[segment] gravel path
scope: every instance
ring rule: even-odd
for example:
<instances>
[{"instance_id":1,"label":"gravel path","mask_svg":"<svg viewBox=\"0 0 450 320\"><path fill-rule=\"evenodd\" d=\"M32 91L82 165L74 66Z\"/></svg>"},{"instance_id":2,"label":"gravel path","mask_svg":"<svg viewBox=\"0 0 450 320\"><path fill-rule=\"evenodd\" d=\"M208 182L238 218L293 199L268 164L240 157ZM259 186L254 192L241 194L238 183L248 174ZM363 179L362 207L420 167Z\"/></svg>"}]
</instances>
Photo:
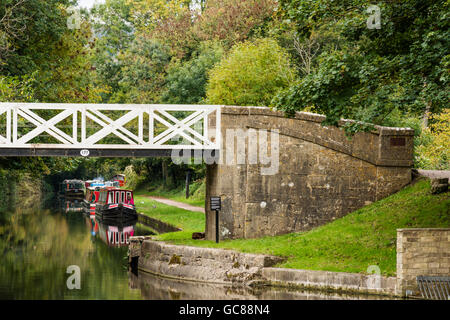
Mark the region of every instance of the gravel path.
<instances>
[{"instance_id":1,"label":"gravel path","mask_svg":"<svg viewBox=\"0 0 450 320\"><path fill-rule=\"evenodd\" d=\"M180 202L165 198L161 197L151 196L146 196L146 197L158 202L168 205L176 207L190 211L205 213L205 209L201 207L194 206Z\"/></svg>"},{"instance_id":2,"label":"gravel path","mask_svg":"<svg viewBox=\"0 0 450 320\"><path fill-rule=\"evenodd\" d=\"M450 180L450 171L442 170L418 170L418 173L421 175L431 178L449 178Z\"/></svg>"}]
</instances>

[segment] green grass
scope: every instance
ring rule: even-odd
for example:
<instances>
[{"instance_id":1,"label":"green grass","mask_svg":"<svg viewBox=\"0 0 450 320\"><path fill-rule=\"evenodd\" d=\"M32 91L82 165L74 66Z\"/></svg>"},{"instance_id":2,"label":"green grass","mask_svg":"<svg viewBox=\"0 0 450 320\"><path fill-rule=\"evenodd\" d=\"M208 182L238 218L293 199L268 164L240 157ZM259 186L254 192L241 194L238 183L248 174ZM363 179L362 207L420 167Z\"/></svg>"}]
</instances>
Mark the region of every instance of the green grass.
<instances>
[{"instance_id":1,"label":"green grass","mask_svg":"<svg viewBox=\"0 0 450 320\"><path fill-rule=\"evenodd\" d=\"M211 241L199 240L192 240L190 230L198 231L204 228L204 217L192 214L180 213L180 225L190 226L189 232L177 233L170 233L159 235L157 239L177 244L232 249L244 252L271 254L286 257L286 261L277 267L348 272L364 273L370 265L378 265L384 275L394 276L396 271L396 229L401 228L434 227L450 227L450 193L435 195L430 194L430 180L419 180L418 182L387 198L367 206L333 222L310 231L257 239L237 240L227 240L217 244ZM193 223L187 223L189 219L193 219Z\"/></svg>"},{"instance_id":2,"label":"green grass","mask_svg":"<svg viewBox=\"0 0 450 320\"><path fill-rule=\"evenodd\" d=\"M150 199L142 195L135 195L134 198L137 209L137 211L151 217L170 224L182 229L183 231L172 233L172 239L184 239L191 238L193 232L203 232L205 227L205 214L198 212L194 212L163 204Z\"/></svg>"},{"instance_id":3,"label":"green grass","mask_svg":"<svg viewBox=\"0 0 450 320\"><path fill-rule=\"evenodd\" d=\"M142 186L137 190L135 191L135 195L140 195L157 196L167 198L176 201L200 207L205 207L204 189L205 186L203 181L199 182L195 182L190 185L190 191L191 189L190 196L187 200L185 194L185 187L179 187L175 189L171 190L166 190L163 185L158 186L152 188L148 186Z\"/></svg>"}]
</instances>

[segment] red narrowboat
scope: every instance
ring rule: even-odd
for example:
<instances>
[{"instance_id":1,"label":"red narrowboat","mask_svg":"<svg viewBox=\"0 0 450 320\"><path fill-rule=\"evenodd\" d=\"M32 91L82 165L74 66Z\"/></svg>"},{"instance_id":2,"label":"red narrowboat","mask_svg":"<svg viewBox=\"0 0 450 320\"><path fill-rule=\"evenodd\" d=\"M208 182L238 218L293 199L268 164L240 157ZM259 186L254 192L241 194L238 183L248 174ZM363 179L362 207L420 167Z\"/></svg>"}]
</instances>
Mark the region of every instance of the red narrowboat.
<instances>
[{"instance_id":1,"label":"red narrowboat","mask_svg":"<svg viewBox=\"0 0 450 320\"><path fill-rule=\"evenodd\" d=\"M114 188L109 188L100 190L99 197L97 202L95 211L96 217L101 220L123 218L121 219L132 218L136 218L137 214L136 209L134 204L133 191Z\"/></svg>"},{"instance_id":2,"label":"red narrowboat","mask_svg":"<svg viewBox=\"0 0 450 320\"><path fill-rule=\"evenodd\" d=\"M90 215L91 216L95 216L95 211L96 205L98 201L101 188L99 187L90 187L86 189L86 195L84 200L83 201L83 208L85 213Z\"/></svg>"}]
</instances>

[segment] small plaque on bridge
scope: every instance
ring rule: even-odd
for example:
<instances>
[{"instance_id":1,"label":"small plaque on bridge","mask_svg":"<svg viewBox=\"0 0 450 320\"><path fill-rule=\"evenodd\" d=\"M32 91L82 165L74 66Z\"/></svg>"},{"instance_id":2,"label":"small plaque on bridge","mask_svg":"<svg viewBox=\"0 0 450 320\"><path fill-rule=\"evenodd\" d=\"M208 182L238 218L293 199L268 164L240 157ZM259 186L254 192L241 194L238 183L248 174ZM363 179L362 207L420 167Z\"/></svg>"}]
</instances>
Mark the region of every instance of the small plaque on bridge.
<instances>
[{"instance_id":1,"label":"small plaque on bridge","mask_svg":"<svg viewBox=\"0 0 450 320\"><path fill-rule=\"evenodd\" d=\"M210 197L210 210L213 211L217 210L221 210L221 198L219 197Z\"/></svg>"},{"instance_id":2,"label":"small plaque on bridge","mask_svg":"<svg viewBox=\"0 0 450 320\"><path fill-rule=\"evenodd\" d=\"M89 150L85 149L84 149L80 151L80 155L84 157L85 157L89 156L90 152Z\"/></svg>"}]
</instances>

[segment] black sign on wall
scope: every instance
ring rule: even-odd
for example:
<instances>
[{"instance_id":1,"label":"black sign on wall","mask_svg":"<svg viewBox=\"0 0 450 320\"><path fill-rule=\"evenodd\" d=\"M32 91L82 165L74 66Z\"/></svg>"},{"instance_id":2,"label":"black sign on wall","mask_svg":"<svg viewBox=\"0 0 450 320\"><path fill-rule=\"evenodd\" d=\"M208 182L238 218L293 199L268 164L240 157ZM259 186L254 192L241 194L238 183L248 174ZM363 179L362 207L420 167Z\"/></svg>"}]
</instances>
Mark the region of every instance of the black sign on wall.
<instances>
[{"instance_id":1,"label":"black sign on wall","mask_svg":"<svg viewBox=\"0 0 450 320\"><path fill-rule=\"evenodd\" d=\"M215 215L216 243L220 242L219 241L219 212L221 209L221 198L219 197L210 197L210 209L211 211L215 211Z\"/></svg>"},{"instance_id":2,"label":"black sign on wall","mask_svg":"<svg viewBox=\"0 0 450 320\"><path fill-rule=\"evenodd\" d=\"M221 198L219 197L210 197L210 210L213 211L217 210L221 210Z\"/></svg>"}]
</instances>

